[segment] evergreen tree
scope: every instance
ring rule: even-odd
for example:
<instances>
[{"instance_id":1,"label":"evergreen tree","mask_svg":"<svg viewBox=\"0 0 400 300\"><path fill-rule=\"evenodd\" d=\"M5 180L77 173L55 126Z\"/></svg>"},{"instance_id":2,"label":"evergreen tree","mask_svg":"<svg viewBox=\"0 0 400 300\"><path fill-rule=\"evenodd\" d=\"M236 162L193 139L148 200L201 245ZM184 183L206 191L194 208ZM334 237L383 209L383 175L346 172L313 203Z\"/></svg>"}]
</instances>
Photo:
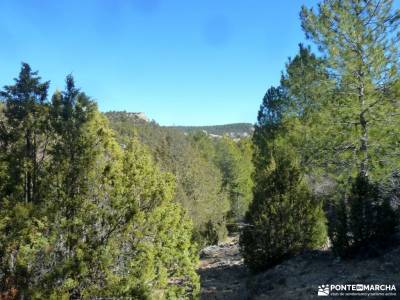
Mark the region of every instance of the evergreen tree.
<instances>
[{"instance_id":1,"label":"evergreen tree","mask_svg":"<svg viewBox=\"0 0 400 300\"><path fill-rule=\"evenodd\" d=\"M322 246L326 240L325 219L321 203L311 193L296 162L293 152L286 147L278 146L273 146L270 156L270 164L263 170L264 178L256 182L253 202L246 217L248 225L242 233L240 241L242 253L246 264L253 270L257 271L271 267L292 256L306 249L312 249Z\"/></svg>"},{"instance_id":2,"label":"evergreen tree","mask_svg":"<svg viewBox=\"0 0 400 300\"><path fill-rule=\"evenodd\" d=\"M322 203L315 198L308 187L303 174L296 151L285 137L287 130L286 125L291 122L285 119L288 106L288 98L283 94L281 89L272 88L267 91L260 109L254 137L255 152L254 157L255 167L254 184L254 199L246 216L247 226L243 231L240 238L241 250L247 265L255 271L266 269L303 250L321 246L326 240L325 218L322 208Z\"/></svg>"},{"instance_id":3,"label":"evergreen tree","mask_svg":"<svg viewBox=\"0 0 400 300\"><path fill-rule=\"evenodd\" d=\"M174 188L174 178L170 174L160 172L154 165L148 151L135 139L128 144L123 157L122 166L122 188L121 201L125 203L123 207L128 208L122 216L125 216L126 226L115 232L108 245L116 250L115 259L119 262L111 267L107 272L109 283L107 291L99 290L99 293L105 296L132 296L152 299L156 296L162 298L192 298L198 293L199 287L198 276L195 271L197 260L197 247L192 242L192 224L179 204L173 202ZM121 214L112 222L116 225L121 222ZM111 230L116 226L110 226Z\"/></svg>"},{"instance_id":4,"label":"evergreen tree","mask_svg":"<svg viewBox=\"0 0 400 300\"><path fill-rule=\"evenodd\" d=\"M325 101L329 101L329 91L332 87L334 83L330 78L326 70L326 62L312 53L311 49L300 44L298 53L294 58L290 58L286 65L286 68L281 77L281 98L285 97L284 106L284 118L291 120L287 126L287 138L299 154L300 162L301 166L310 177L317 178L321 175L327 176L326 159L324 149L326 142L323 134L316 129L321 122L323 117L320 112L324 105Z\"/></svg>"},{"instance_id":5,"label":"evergreen tree","mask_svg":"<svg viewBox=\"0 0 400 300\"><path fill-rule=\"evenodd\" d=\"M16 84L3 87L5 88L0 94L5 104L4 114L6 119L1 128L2 145L4 157L4 161L9 167L8 169L10 173L9 182L2 194L7 195L18 201L25 201L26 203L40 201L39 189L43 167L46 161L49 134L48 125L48 106L46 101L49 82L42 83L40 78L37 74L37 72L33 72L28 64L23 63L18 78L14 78Z\"/></svg>"},{"instance_id":6,"label":"evergreen tree","mask_svg":"<svg viewBox=\"0 0 400 300\"><path fill-rule=\"evenodd\" d=\"M359 173L365 176L369 175L376 178L389 175L393 167L398 167L398 160L392 156L396 151L396 138L392 133L398 125L397 116L399 112L398 100L394 94L393 86L399 78L399 52L398 45L400 20L398 11L393 11L393 0L375 1L346 0L342 1L323 1L319 4L317 13L312 9L303 8L301 13L302 25L307 37L316 43L325 57L330 77L334 80L335 84L329 92L325 94L325 102L319 124L321 134L325 135L323 152L327 159L331 159L330 164L341 167L340 172L348 177Z\"/></svg>"},{"instance_id":7,"label":"evergreen tree","mask_svg":"<svg viewBox=\"0 0 400 300\"><path fill-rule=\"evenodd\" d=\"M399 166L397 149L398 139L398 124L399 107L396 86L399 79L399 29L400 22L399 11L395 11L391 0L377 1L336 0L334 1L323 1L319 4L317 12L303 7L301 14L302 26L308 38L315 42L324 55L327 71L334 84L325 91L319 112L319 122L313 124L314 132L321 137L319 147L314 147L314 152L319 153L326 166L326 171L333 173L337 179L337 183L342 185L347 191L349 178L352 184L346 198L334 205L336 211L332 215L330 233L336 252L341 256L349 255L368 244L379 246L379 242L373 244L371 240L386 240L393 231L396 224L393 220L394 213L385 194L374 181L386 181ZM387 234L377 233L378 228L386 228Z\"/></svg>"},{"instance_id":8,"label":"evergreen tree","mask_svg":"<svg viewBox=\"0 0 400 300\"><path fill-rule=\"evenodd\" d=\"M388 242L392 236L398 223L396 215L390 203L390 195L387 195L378 184L371 182L365 175L360 174L354 179L350 192L340 199L335 210L336 215L331 217L330 231L330 235L335 253L341 256L346 257L362 252L367 253L378 254L376 251Z\"/></svg>"},{"instance_id":9,"label":"evergreen tree","mask_svg":"<svg viewBox=\"0 0 400 300\"><path fill-rule=\"evenodd\" d=\"M328 214L328 231L329 237L332 243L332 248L333 252L340 256L345 256L347 251L349 250L349 243L348 234L349 230L348 217L349 213L348 210L348 206L346 202L346 198L339 196L339 199L334 199L337 201L332 201L332 203L329 203L329 210L330 214Z\"/></svg>"},{"instance_id":10,"label":"evergreen tree","mask_svg":"<svg viewBox=\"0 0 400 300\"><path fill-rule=\"evenodd\" d=\"M6 169L7 164L5 158L6 155L5 150L5 144L7 133L5 116L4 115L4 110L5 106L3 102L0 100L0 152L0 192L1 192L5 191L5 187L4 185L7 180L6 177L7 172Z\"/></svg>"},{"instance_id":11,"label":"evergreen tree","mask_svg":"<svg viewBox=\"0 0 400 300\"><path fill-rule=\"evenodd\" d=\"M326 70L326 65L324 60L318 57L312 52L310 47L306 47L302 44L299 44L299 52L294 58L290 58L286 64L285 72L281 75L281 85L286 94L288 102L287 114L298 117L304 122L309 121L308 119L312 119L312 115L320 110L324 100L328 88L330 88L332 83Z\"/></svg>"},{"instance_id":12,"label":"evergreen tree","mask_svg":"<svg viewBox=\"0 0 400 300\"><path fill-rule=\"evenodd\" d=\"M58 299L105 297L131 297L143 299L164 298L189 298L197 296L199 286L198 277L195 271L197 260L197 247L192 241L192 224L179 204L172 201L175 189L173 176L158 169L153 162L147 150L136 140L132 140L123 150L116 141L106 119L97 110L96 104L76 88L71 76L67 77L66 91L55 93L50 104L38 96L39 87L48 87L40 84L36 73L31 72L29 66L23 65L20 78L14 86L7 86L2 94L6 99L6 114L0 116L2 130L0 144L4 151L0 155L0 173L3 189L0 196L0 292L5 298ZM27 173L36 174L42 175L36 186L32 180L33 190L26 189L15 178L28 178ZM12 151L19 151L28 157L19 158L15 171L9 160ZM30 151L36 151L38 161L34 161ZM32 138L33 143L28 147L27 137ZM34 162L39 168L35 171Z\"/></svg>"},{"instance_id":13,"label":"evergreen tree","mask_svg":"<svg viewBox=\"0 0 400 300\"><path fill-rule=\"evenodd\" d=\"M44 228L42 221L37 217L39 213L37 209L41 204L42 198L44 193L43 182L46 167L48 163L47 158L50 132L48 121L48 105L46 101L49 82L42 83L37 72L33 72L28 64L23 63L18 78L14 79L15 85L5 86L0 95L4 104L4 112L1 117L0 134L0 169L1 180L0 187L0 274L0 289L10 296L18 294L24 295L30 286L33 272L26 260L33 253L43 246L45 241L41 233Z\"/></svg>"},{"instance_id":14,"label":"evergreen tree","mask_svg":"<svg viewBox=\"0 0 400 300\"><path fill-rule=\"evenodd\" d=\"M190 152L187 162L191 165L177 166L181 168L179 181L180 179L182 189L177 191L177 196L192 218L194 225L198 229L195 236L198 243L202 246L209 244L213 244L224 239L227 234L226 221L226 217L230 207L228 196L222 186L222 175L215 165L211 161L207 161L196 152Z\"/></svg>"}]
</instances>

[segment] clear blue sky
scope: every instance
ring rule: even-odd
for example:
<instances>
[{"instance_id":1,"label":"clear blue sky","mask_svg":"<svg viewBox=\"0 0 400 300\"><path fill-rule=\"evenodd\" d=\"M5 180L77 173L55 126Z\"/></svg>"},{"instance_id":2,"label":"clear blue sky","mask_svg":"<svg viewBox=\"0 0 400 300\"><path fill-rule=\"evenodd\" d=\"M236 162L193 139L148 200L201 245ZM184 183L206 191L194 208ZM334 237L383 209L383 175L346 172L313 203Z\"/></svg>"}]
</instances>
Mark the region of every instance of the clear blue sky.
<instances>
[{"instance_id":1,"label":"clear blue sky","mask_svg":"<svg viewBox=\"0 0 400 300\"><path fill-rule=\"evenodd\" d=\"M10 84L19 71L21 61L27 62L46 80L51 80L51 91L63 88L65 75L69 73L73 74L79 87L98 102L101 111L115 110L142 111L162 125L203 125L239 122L254 122L263 96L268 87L277 83L288 56L296 55L298 43L304 41L298 15L301 4L309 6L316 4L316 0L203 0L199 1L177 0L39 0L0 0L0 34L2 41L0 48L0 86Z\"/></svg>"}]
</instances>

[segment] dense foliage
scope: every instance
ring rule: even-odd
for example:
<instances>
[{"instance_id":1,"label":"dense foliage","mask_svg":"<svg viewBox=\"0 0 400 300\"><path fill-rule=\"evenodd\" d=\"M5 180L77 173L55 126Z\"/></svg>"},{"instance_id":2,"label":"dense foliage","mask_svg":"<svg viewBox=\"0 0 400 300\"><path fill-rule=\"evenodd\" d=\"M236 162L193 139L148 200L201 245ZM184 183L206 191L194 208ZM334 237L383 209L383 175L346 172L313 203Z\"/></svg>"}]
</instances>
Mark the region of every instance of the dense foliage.
<instances>
[{"instance_id":1,"label":"dense foliage","mask_svg":"<svg viewBox=\"0 0 400 300\"><path fill-rule=\"evenodd\" d=\"M246 263L253 269L263 269L306 248L313 248L324 242L324 216L320 207L324 204L329 222L329 233L335 253L345 256L380 248L389 240L399 221L395 214L398 185L394 187L399 169L399 80L399 35L400 11L393 10L393 1L326 0L319 3L317 11L303 7L301 14L302 27L308 37L320 50L320 57L312 53L311 48L300 45L299 53L288 62L281 78L281 86L268 90L260 110L253 139L255 172L254 200L247 215L248 226L244 230L241 238L242 250ZM316 241L309 244L300 233L310 231L306 238ZM291 239L293 231L299 234L298 239ZM302 219L308 224L297 227L291 224L301 224ZM279 220L285 220L281 226Z\"/></svg>"},{"instance_id":2,"label":"dense foliage","mask_svg":"<svg viewBox=\"0 0 400 300\"><path fill-rule=\"evenodd\" d=\"M147 123L125 112L107 112L107 116L113 129L118 133L118 138L121 144L125 144L127 139L133 136L138 136L141 141L148 146L158 164L161 168L174 174L177 180L175 199L186 209L194 224L196 241L201 245L208 244L214 244L223 239L227 233L227 224L234 224L242 218L252 197L251 189L252 185L251 174L253 169L251 160L252 154L250 139L233 140L227 136L220 139L213 139L204 132L199 132L188 135L178 130L159 126L154 122Z\"/></svg>"},{"instance_id":3,"label":"dense foliage","mask_svg":"<svg viewBox=\"0 0 400 300\"><path fill-rule=\"evenodd\" d=\"M75 88L73 77L67 76L66 90L53 95L51 102L47 101L48 82L43 83L37 73L31 71L29 65L23 63L21 71L14 85L6 86L1 93L5 109L0 120L0 196L0 287L3 298L61 299L116 296L128 296L136 298L177 297L189 298L197 295L199 282L195 270L197 262L197 251L192 242L192 223L181 206L173 201L175 181L173 176L158 169L147 149L136 139L131 139L122 149L116 141L107 121L98 111L95 103L82 92Z\"/></svg>"},{"instance_id":4,"label":"dense foliage","mask_svg":"<svg viewBox=\"0 0 400 300\"><path fill-rule=\"evenodd\" d=\"M319 123L314 125L316 134L324 132L320 141L326 146L318 148L329 163L325 166L329 171L341 174L342 179L360 173L373 179L384 179L389 177L392 170L398 168L397 150L397 130L399 123L399 114L398 97L395 87L399 80L399 50L398 46L399 22L398 13L392 9L392 1L324 1L320 4L318 12L304 8L301 13L302 25L308 37L318 46L325 58L325 68L333 84L323 87L322 96Z\"/></svg>"},{"instance_id":5,"label":"dense foliage","mask_svg":"<svg viewBox=\"0 0 400 300\"><path fill-rule=\"evenodd\" d=\"M322 246L326 240L326 234L325 219L321 203L314 197L295 164L291 158L288 150L283 157L278 154L273 158L267 168L264 182L256 182L259 189L255 190L254 201L251 206L246 219L249 224L243 231L240 242L245 263L253 270L262 270L280 263L284 259L294 255L306 249L314 249Z\"/></svg>"},{"instance_id":6,"label":"dense foliage","mask_svg":"<svg viewBox=\"0 0 400 300\"><path fill-rule=\"evenodd\" d=\"M240 240L241 250L246 264L254 271L262 270L280 263L284 259L296 254L306 249L314 249L322 246L326 240L326 223L321 201L314 196L307 181L295 146L288 138L288 131L293 125L292 116L285 119L286 97L281 89L271 88L266 92L259 114L253 140L255 149L254 158L255 167L254 182L254 199L246 216L246 226L243 230Z\"/></svg>"},{"instance_id":7,"label":"dense foliage","mask_svg":"<svg viewBox=\"0 0 400 300\"><path fill-rule=\"evenodd\" d=\"M336 216L331 218L330 231L330 235L333 245L333 251L341 256L347 257L359 253L370 255L375 255L379 254L380 247L388 242L395 229L398 222L397 217L391 205L391 195L385 192L383 188L376 183L372 183L366 176L358 175L352 184L350 191L341 198L334 210Z\"/></svg>"},{"instance_id":8,"label":"dense foliage","mask_svg":"<svg viewBox=\"0 0 400 300\"><path fill-rule=\"evenodd\" d=\"M399 132L399 101L400 95L397 86L400 78L399 71L399 27L400 23L399 12L393 9L393 1L323 1L319 6L317 12L303 8L301 13L302 25L307 37L316 43L325 56L326 69L333 84L326 87L323 92L324 100L318 112L320 122L314 125L314 133L323 135L321 141L325 147L317 147L324 159L330 161L325 166L325 170L333 175L344 194L334 208L342 220L348 219L340 228L339 232L331 228L331 236L334 247L341 255L345 255L363 245L370 244L376 247L377 239L387 239L393 231L396 224L392 216L394 215L390 191L382 191L380 187L387 185L399 168L398 150ZM386 228L385 233L377 233L378 228ZM337 223L334 218L331 223Z\"/></svg>"},{"instance_id":9,"label":"dense foliage","mask_svg":"<svg viewBox=\"0 0 400 300\"><path fill-rule=\"evenodd\" d=\"M230 230L236 231L239 222L243 221L243 217L252 199L252 189L253 185L252 176L253 171L252 154L252 148L251 139L245 138L236 141L225 135L221 138L215 139L210 139L206 133L202 132L198 132L190 136L193 146L201 153L204 158L208 160L219 169L222 174L222 187L227 194L230 205L230 209L227 215L228 226Z\"/></svg>"},{"instance_id":10,"label":"dense foliage","mask_svg":"<svg viewBox=\"0 0 400 300\"><path fill-rule=\"evenodd\" d=\"M230 201L231 207L228 215L228 219L231 225L230 228L235 229L234 225L243 220L243 218L252 200L252 194L253 182L252 177L253 171L252 155L253 151L252 144L250 139L242 139L236 142L226 136L221 139L215 141L215 154L214 161L223 174L223 187L227 190Z\"/></svg>"}]
</instances>

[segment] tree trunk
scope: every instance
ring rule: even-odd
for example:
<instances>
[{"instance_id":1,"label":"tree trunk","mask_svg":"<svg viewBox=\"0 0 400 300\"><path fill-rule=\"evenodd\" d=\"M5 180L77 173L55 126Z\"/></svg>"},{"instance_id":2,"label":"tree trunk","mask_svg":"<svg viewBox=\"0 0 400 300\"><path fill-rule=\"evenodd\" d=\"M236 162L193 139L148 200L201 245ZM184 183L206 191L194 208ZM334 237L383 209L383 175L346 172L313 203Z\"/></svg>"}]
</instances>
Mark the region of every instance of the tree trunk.
<instances>
[{"instance_id":1,"label":"tree trunk","mask_svg":"<svg viewBox=\"0 0 400 300\"><path fill-rule=\"evenodd\" d=\"M26 174L26 186L25 197L27 200L27 202L31 202L32 200L32 181L31 166L28 165L27 167ZM26 134L26 157L28 160L28 162L30 162L31 152L31 148L30 131L28 130Z\"/></svg>"},{"instance_id":2,"label":"tree trunk","mask_svg":"<svg viewBox=\"0 0 400 300\"><path fill-rule=\"evenodd\" d=\"M360 78L359 95L359 99L361 111L359 116L359 120L361 128L360 143L360 147L359 149L361 158L360 169L360 174L363 176L367 177L368 175L368 162L369 164L368 157L368 123L365 117L366 110L365 109L365 101L364 84L362 78L362 74L361 72Z\"/></svg>"}]
</instances>

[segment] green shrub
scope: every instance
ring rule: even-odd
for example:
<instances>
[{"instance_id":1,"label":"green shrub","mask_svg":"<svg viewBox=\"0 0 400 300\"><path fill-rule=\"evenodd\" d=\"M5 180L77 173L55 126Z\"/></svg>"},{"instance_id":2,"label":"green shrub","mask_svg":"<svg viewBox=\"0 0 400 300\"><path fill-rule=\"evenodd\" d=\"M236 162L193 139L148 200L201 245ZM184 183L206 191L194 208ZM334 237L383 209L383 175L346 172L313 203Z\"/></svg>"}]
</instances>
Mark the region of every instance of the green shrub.
<instances>
[{"instance_id":1,"label":"green shrub","mask_svg":"<svg viewBox=\"0 0 400 300\"><path fill-rule=\"evenodd\" d=\"M350 192L341 199L338 202L334 207L334 211L330 219L329 226L329 233L332 243L334 252L339 256L346 257L365 251L369 252L383 247L393 234L398 223L395 212L390 203L390 196L385 194L378 184L370 181L367 176L358 175L353 182Z\"/></svg>"},{"instance_id":2,"label":"green shrub","mask_svg":"<svg viewBox=\"0 0 400 300\"><path fill-rule=\"evenodd\" d=\"M313 196L296 165L290 158L290 154L285 153L276 160L272 159L268 169L268 173L264 180L259 178L254 193L254 198L246 217L247 225L241 234L240 241L241 251L247 266L254 271L258 271L269 268L294 255L306 249L312 249L322 246L326 240L325 218L321 203Z\"/></svg>"}]
</instances>

